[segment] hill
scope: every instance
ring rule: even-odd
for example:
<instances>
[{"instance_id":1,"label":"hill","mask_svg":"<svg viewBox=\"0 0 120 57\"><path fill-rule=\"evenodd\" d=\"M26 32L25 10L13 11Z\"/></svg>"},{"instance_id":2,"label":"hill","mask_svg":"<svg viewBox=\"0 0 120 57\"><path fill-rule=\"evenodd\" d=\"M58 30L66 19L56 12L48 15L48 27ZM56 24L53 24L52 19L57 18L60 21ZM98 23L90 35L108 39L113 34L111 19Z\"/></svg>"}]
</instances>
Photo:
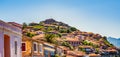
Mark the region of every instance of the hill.
<instances>
[{"instance_id":1,"label":"hill","mask_svg":"<svg viewBox=\"0 0 120 57\"><path fill-rule=\"evenodd\" d=\"M88 32L82 31L74 27L70 26L69 25L59 21L57 21L53 19L46 19L45 21L41 21L38 23L30 23L28 24L24 23L23 26L23 35L27 36L40 41L47 42L53 44L57 46L64 46L69 48L70 50L74 51L78 50L76 51L80 51L88 53L100 53L106 50L106 51L109 50L109 51L116 50L116 47L107 40L107 37L103 36L99 34L96 34L92 32Z\"/></svg>"},{"instance_id":2,"label":"hill","mask_svg":"<svg viewBox=\"0 0 120 57\"><path fill-rule=\"evenodd\" d=\"M120 38L116 39L118 38L108 37L107 40L111 43L115 45L116 47L120 47Z\"/></svg>"}]
</instances>

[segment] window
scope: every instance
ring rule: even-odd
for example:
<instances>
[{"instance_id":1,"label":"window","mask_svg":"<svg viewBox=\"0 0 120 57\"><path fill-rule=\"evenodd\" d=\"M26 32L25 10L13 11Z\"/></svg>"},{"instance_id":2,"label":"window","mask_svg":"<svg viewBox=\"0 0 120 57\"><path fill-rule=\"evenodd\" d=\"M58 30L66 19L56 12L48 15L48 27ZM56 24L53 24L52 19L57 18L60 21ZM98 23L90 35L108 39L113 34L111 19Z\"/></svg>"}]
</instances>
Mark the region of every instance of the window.
<instances>
[{"instance_id":1,"label":"window","mask_svg":"<svg viewBox=\"0 0 120 57\"><path fill-rule=\"evenodd\" d=\"M26 43L22 43L22 51L26 51Z\"/></svg>"},{"instance_id":2,"label":"window","mask_svg":"<svg viewBox=\"0 0 120 57\"><path fill-rule=\"evenodd\" d=\"M36 46L36 44L34 44L34 51L37 51Z\"/></svg>"},{"instance_id":3,"label":"window","mask_svg":"<svg viewBox=\"0 0 120 57\"><path fill-rule=\"evenodd\" d=\"M39 51L42 52L42 45L40 43L39 47Z\"/></svg>"},{"instance_id":4,"label":"window","mask_svg":"<svg viewBox=\"0 0 120 57\"><path fill-rule=\"evenodd\" d=\"M34 47L34 51L37 51L37 44L38 43L34 42L33 47Z\"/></svg>"},{"instance_id":5,"label":"window","mask_svg":"<svg viewBox=\"0 0 120 57\"><path fill-rule=\"evenodd\" d=\"M17 41L15 41L15 54L17 54Z\"/></svg>"}]
</instances>

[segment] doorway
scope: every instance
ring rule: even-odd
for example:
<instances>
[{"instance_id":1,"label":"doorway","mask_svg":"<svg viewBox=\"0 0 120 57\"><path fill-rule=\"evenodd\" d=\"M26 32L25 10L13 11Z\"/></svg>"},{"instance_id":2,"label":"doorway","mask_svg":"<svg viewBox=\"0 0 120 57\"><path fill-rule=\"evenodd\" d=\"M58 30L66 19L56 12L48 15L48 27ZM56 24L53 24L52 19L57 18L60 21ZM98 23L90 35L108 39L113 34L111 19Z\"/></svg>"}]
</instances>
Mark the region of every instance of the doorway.
<instances>
[{"instance_id":1,"label":"doorway","mask_svg":"<svg viewBox=\"0 0 120 57\"><path fill-rule=\"evenodd\" d=\"M8 35L4 35L4 57L10 57L10 37Z\"/></svg>"}]
</instances>

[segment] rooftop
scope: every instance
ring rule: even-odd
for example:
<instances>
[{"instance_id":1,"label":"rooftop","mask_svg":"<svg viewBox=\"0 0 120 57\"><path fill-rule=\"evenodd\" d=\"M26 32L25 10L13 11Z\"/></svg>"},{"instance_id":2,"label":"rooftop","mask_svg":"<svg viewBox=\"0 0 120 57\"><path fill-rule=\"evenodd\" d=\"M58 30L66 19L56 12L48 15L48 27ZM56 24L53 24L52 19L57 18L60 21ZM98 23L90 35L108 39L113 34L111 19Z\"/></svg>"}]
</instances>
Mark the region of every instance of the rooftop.
<instances>
[{"instance_id":1,"label":"rooftop","mask_svg":"<svg viewBox=\"0 0 120 57\"><path fill-rule=\"evenodd\" d=\"M79 41L79 39L77 38L67 38L64 40L69 41Z\"/></svg>"},{"instance_id":2,"label":"rooftop","mask_svg":"<svg viewBox=\"0 0 120 57\"><path fill-rule=\"evenodd\" d=\"M13 25L14 26L18 27L22 29L22 25L15 22L8 22L8 23Z\"/></svg>"},{"instance_id":3,"label":"rooftop","mask_svg":"<svg viewBox=\"0 0 120 57\"><path fill-rule=\"evenodd\" d=\"M76 51L68 51L66 52L70 55L79 56L84 56L86 54L84 52Z\"/></svg>"},{"instance_id":4,"label":"rooftop","mask_svg":"<svg viewBox=\"0 0 120 57\"><path fill-rule=\"evenodd\" d=\"M43 39L45 35L44 34L41 34L37 35L31 38L36 40L39 39Z\"/></svg>"},{"instance_id":5,"label":"rooftop","mask_svg":"<svg viewBox=\"0 0 120 57\"><path fill-rule=\"evenodd\" d=\"M100 54L96 54L92 53L93 54L89 54L89 56L100 57Z\"/></svg>"}]
</instances>

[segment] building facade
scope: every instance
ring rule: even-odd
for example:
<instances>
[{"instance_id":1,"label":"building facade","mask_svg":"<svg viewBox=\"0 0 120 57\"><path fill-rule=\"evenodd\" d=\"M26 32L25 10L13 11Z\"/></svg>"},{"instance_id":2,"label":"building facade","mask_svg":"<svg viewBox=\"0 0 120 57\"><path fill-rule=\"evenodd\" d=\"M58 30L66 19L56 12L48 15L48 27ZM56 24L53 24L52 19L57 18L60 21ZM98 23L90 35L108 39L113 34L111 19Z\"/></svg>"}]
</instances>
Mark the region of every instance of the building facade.
<instances>
[{"instance_id":1,"label":"building facade","mask_svg":"<svg viewBox=\"0 0 120 57\"><path fill-rule=\"evenodd\" d=\"M81 45L81 43L79 39L77 38L67 38L64 40L73 46L73 47L77 47L77 46Z\"/></svg>"},{"instance_id":2,"label":"building facade","mask_svg":"<svg viewBox=\"0 0 120 57\"><path fill-rule=\"evenodd\" d=\"M26 36L23 36L22 39L22 57L44 57L44 55L43 52L44 54L43 45L40 41L34 40L33 39Z\"/></svg>"},{"instance_id":3,"label":"building facade","mask_svg":"<svg viewBox=\"0 0 120 57\"><path fill-rule=\"evenodd\" d=\"M20 28L19 28L13 25L0 20L0 57L21 57L22 53L21 55L21 45L22 33L21 35L22 31Z\"/></svg>"},{"instance_id":4,"label":"building facade","mask_svg":"<svg viewBox=\"0 0 120 57\"><path fill-rule=\"evenodd\" d=\"M43 43L44 47L44 57L54 57L55 55L55 46L48 43Z\"/></svg>"}]
</instances>

